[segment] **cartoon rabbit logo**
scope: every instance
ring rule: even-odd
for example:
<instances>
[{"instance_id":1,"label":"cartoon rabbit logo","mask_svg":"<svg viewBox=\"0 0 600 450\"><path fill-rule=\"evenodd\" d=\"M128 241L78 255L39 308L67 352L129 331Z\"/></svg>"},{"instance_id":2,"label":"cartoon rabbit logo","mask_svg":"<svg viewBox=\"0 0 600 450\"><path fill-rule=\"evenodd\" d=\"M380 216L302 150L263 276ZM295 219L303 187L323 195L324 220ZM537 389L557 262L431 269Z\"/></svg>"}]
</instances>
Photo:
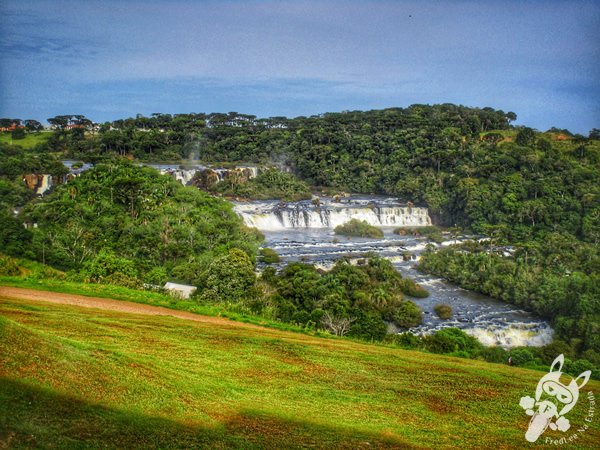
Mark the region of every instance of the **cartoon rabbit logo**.
<instances>
[{"instance_id":1,"label":"cartoon rabbit logo","mask_svg":"<svg viewBox=\"0 0 600 450\"><path fill-rule=\"evenodd\" d=\"M579 396L579 391L588 381L591 375L591 371L585 371L567 385L561 383L560 379L564 362L564 357L561 353L553 362L549 373L543 376L538 383L535 394L535 399L529 396L521 397L520 406L526 410L526 414L532 416L525 437L528 442L535 442L547 428L564 432L570 428L570 422L565 416L577 403Z\"/></svg>"}]
</instances>

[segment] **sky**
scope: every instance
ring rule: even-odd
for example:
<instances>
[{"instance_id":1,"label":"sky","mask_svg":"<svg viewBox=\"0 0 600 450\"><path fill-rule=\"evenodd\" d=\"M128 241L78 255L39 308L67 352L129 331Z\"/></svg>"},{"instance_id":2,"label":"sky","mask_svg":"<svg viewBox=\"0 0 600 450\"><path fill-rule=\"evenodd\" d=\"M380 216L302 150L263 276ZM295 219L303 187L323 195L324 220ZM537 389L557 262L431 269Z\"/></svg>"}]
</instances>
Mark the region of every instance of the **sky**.
<instances>
[{"instance_id":1,"label":"sky","mask_svg":"<svg viewBox=\"0 0 600 450\"><path fill-rule=\"evenodd\" d=\"M225 112L233 111L265 117L282 115L292 117L348 110L366 110L422 104L450 103L516 112L519 124L545 130L553 126L586 135L593 128L600 128L600 1L421 0L409 1L375 0L271 1L111 0L1 0L0 5L0 117L44 120L59 114L83 114L97 122L154 113Z\"/></svg>"}]
</instances>

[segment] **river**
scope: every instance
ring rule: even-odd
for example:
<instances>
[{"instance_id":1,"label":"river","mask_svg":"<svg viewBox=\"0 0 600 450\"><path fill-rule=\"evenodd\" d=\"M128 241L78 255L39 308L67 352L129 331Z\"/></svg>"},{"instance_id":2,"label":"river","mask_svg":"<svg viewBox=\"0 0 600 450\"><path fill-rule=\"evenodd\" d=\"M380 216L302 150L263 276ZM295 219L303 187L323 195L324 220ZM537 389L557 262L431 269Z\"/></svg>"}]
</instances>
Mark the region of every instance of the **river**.
<instances>
[{"instance_id":1,"label":"river","mask_svg":"<svg viewBox=\"0 0 600 450\"><path fill-rule=\"evenodd\" d=\"M427 209L398 203L395 199L371 196L352 196L348 198L321 198L316 202L307 201L290 203L274 201L260 201L235 203L235 208L247 225L259 228L266 236L265 246L274 249L281 257L280 267L291 261L301 261L314 264L325 271L342 257L348 257L353 261L357 261L370 251L391 261L398 271L403 275L414 279L430 292L429 298L412 300L424 311L423 325L408 330L417 334L427 334L446 327L458 327L488 346L498 345L507 348L519 346L542 346L551 342L553 331L546 321L530 313L484 295L465 290L436 277L418 272L416 268L420 255L429 241L423 237L393 235L393 229L398 226L415 227L431 224ZM382 239L347 237L334 235L333 227L356 217L380 228L385 232ZM438 304L449 304L454 312L452 319L445 320L439 319L432 309ZM455 241L449 240L439 245L449 245Z\"/></svg>"}]
</instances>

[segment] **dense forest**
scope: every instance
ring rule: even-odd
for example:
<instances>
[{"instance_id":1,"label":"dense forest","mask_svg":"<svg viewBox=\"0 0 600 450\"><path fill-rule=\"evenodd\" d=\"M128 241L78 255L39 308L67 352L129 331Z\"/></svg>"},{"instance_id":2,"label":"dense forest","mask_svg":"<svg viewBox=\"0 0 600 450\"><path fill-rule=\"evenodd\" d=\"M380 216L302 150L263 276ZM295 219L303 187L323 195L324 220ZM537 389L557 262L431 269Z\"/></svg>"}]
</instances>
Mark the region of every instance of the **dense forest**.
<instances>
[{"instance_id":1,"label":"dense forest","mask_svg":"<svg viewBox=\"0 0 600 450\"><path fill-rule=\"evenodd\" d=\"M463 286L526 308L552 320L561 343L574 355L585 353L587 358L600 365L600 349L598 340L600 244L600 133L596 128L586 137L555 128L542 132L512 125L516 113L446 104L368 111L351 111L293 118L262 118L238 113L188 114L140 116L96 125L83 116L58 116L48 119L54 130L31 150L5 144L1 145L0 178L3 229L0 240L10 252L24 254L68 270L78 260L92 273L114 256L132 262L131 273L146 282L169 275L185 281L210 285L209 259L253 265L259 238L243 228L225 204L198 191L180 188L147 170L111 163L116 158L144 161L196 161L225 164L240 162L285 168L302 181L273 170L248 184L220 183L212 192L226 195L266 198L274 192L289 199L308 198L307 184L316 189L385 194L428 207L437 226L453 227L487 236L488 242L429 252L424 257L420 268L443 276ZM34 203L19 178L28 173L61 173L57 156L104 164L93 174L59 187L55 193ZM281 296L291 272L284 272L260 283ZM289 319L313 314L294 299ZM39 223L38 231L24 230L19 224L25 220ZM207 223L192 226L203 210L210 211ZM306 268L294 268L305 277L319 279ZM83 231L95 221L93 239ZM12 209L27 205L16 220ZM347 298L348 309L354 308L356 299ZM249 261L234 251L242 248Z\"/></svg>"}]
</instances>

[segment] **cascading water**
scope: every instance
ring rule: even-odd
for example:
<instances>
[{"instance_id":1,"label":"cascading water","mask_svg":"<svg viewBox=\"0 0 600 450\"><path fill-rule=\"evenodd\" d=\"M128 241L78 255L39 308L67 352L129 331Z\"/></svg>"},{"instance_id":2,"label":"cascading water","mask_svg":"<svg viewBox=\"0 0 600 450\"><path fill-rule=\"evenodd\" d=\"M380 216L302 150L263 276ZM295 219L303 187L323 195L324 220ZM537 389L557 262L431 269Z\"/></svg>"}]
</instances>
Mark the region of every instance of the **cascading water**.
<instances>
[{"instance_id":1,"label":"cascading water","mask_svg":"<svg viewBox=\"0 0 600 450\"><path fill-rule=\"evenodd\" d=\"M266 241L265 246L272 248L279 254L282 260L281 265L294 261L309 262L324 270L331 268L337 259L344 257L355 263L359 263L366 253L373 252L389 260L405 276L413 278L430 292L429 298L413 300L424 312L423 324L408 331L417 334L429 334L447 327L458 327L476 338L485 345L509 348L520 346L540 346L552 342L553 331L547 322L513 306L480 294L465 290L435 277L417 272L413 266L428 243L427 238L393 235L392 228L401 226L414 227L431 223L426 209L413 207L408 211L408 206L400 206L397 201L373 197L367 198L348 198L337 202L330 199L320 199L320 207L309 201L285 204L278 202L259 202L237 203L235 209L248 226L255 226L265 233ZM334 236L332 227L351 218L363 218L373 225L381 226L385 237L381 239ZM436 304L449 304L454 312L452 319L442 320L433 312ZM440 245L447 245L455 240L448 240Z\"/></svg>"},{"instance_id":2,"label":"cascading water","mask_svg":"<svg viewBox=\"0 0 600 450\"><path fill-rule=\"evenodd\" d=\"M431 225L431 221L427 208L407 206L396 203L392 199L365 200L359 198L336 202L332 199L321 199L317 202L305 201L289 203L276 202L259 202L237 203L235 207L236 212L242 217L246 225L257 228L263 231L278 231L294 228L334 228L353 219L365 221L373 226L394 227L404 226L415 227Z\"/></svg>"},{"instance_id":3,"label":"cascading water","mask_svg":"<svg viewBox=\"0 0 600 450\"><path fill-rule=\"evenodd\" d=\"M213 174L216 178L215 182L220 182L230 176L238 176L242 175L247 179L255 178L259 172L259 168L254 166L241 166L229 169L221 168L214 168L202 165L196 165L187 168L183 168L179 165L159 164L144 164L158 170L162 174L171 176L180 183L186 186L192 185L197 176L203 173Z\"/></svg>"}]
</instances>

